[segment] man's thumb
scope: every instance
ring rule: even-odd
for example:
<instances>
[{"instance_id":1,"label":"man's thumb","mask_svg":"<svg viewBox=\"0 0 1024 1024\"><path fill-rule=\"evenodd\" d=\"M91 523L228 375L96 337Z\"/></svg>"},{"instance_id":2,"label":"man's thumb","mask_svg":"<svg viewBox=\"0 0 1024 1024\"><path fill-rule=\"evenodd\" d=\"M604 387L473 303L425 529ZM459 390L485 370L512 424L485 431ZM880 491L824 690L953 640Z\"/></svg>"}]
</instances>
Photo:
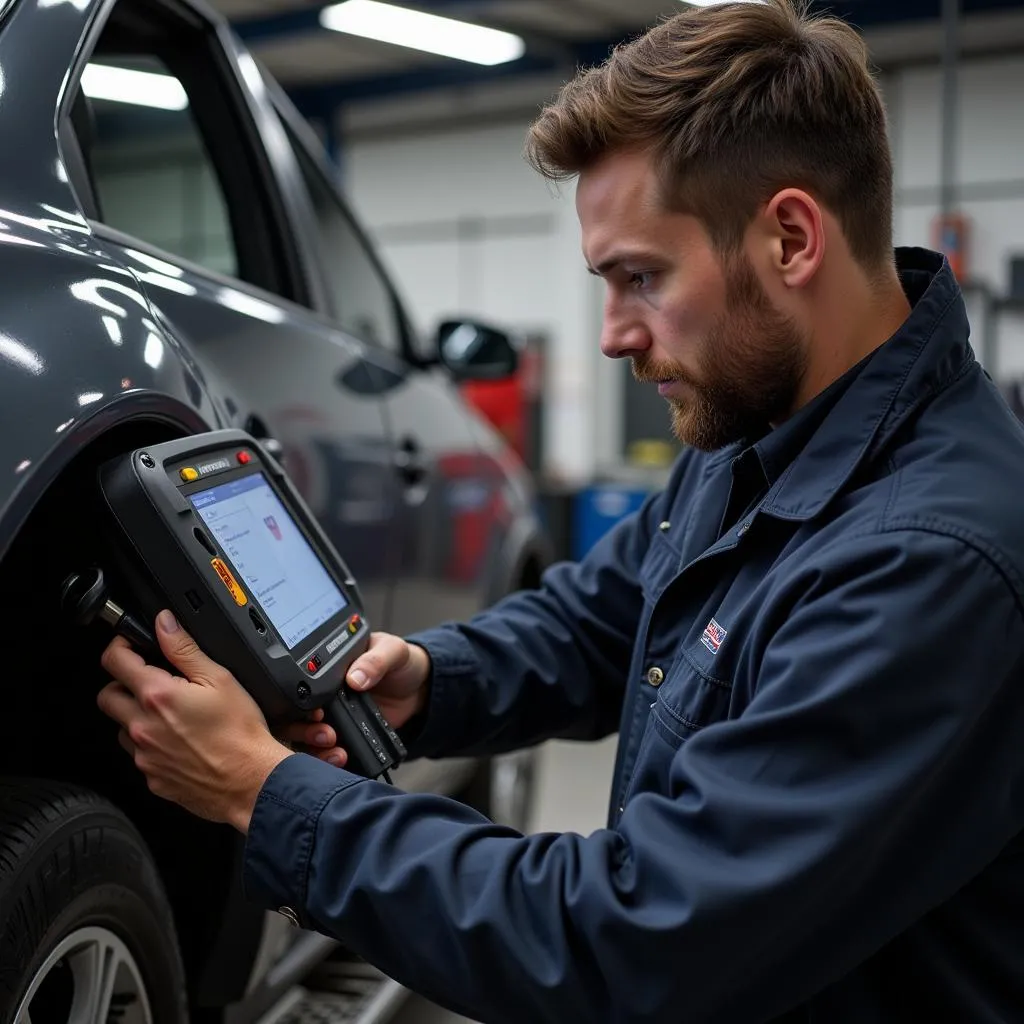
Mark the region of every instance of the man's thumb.
<instances>
[{"instance_id":1,"label":"man's thumb","mask_svg":"<svg viewBox=\"0 0 1024 1024\"><path fill-rule=\"evenodd\" d=\"M163 653L170 663L187 679L198 682L212 682L218 666L202 652L194 640L180 625L171 611L165 609L157 617L156 621L158 642Z\"/></svg>"}]
</instances>

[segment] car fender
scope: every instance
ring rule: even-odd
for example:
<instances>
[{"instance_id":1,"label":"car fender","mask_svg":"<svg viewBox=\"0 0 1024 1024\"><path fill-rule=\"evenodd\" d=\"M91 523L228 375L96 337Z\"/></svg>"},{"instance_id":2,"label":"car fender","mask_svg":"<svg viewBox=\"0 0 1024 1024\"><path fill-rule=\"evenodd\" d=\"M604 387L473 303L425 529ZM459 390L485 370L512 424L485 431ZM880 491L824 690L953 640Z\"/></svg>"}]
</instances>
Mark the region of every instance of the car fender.
<instances>
[{"instance_id":1,"label":"car fender","mask_svg":"<svg viewBox=\"0 0 1024 1024\"><path fill-rule=\"evenodd\" d=\"M174 337L162 329L135 275L103 254L53 246L20 249L0 239L0 276L9 300L0 304L0 558L46 489L85 446L111 428L133 419L160 422L186 434L226 425L222 402L211 393L200 366Z\"/></svg>"}]
</instances>

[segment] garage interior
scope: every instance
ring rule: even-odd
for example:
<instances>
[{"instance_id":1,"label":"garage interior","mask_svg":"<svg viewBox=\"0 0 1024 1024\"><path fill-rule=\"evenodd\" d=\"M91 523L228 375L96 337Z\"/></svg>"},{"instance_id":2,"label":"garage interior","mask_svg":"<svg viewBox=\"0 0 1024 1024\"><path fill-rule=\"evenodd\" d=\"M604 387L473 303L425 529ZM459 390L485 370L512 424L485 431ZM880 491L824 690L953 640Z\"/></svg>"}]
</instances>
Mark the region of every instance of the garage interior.
<instances>
[{"instance_id":1,"label":"garage interior","mask_svg":"<svg viewBox=\"0 0 1024 1024\"><path fill-rule=\"evenodd\" d=\"M632 379L627 360L605 360L598 349L604 288L583 266L572 185L555 188L538 177L522 158L524 135L533 117L578 67L600 62L614 46L681 8L681 0L388 0L388 6L502 31L514 47L490 65L361 36L331 8L299 0L210 0L265 71L279 83L324 148L332 175L399 291L416 334L429 340L446 320L478 321L510 334L520 357L515 375L499 381L460 383L462 398L496 429L528 470L554 558L580 559L614 525L663 485L679 449L663 404ZM1024 0L838 0L811 6L836 12L863 32L885 96L894 155L896 245L925 245L947 254L967 297L975 353L1020 417L1024 414ZM92 155L105 221L161 250L230 277L238 271L228 211L199 139L186 128L155 135L125 97L110 96L98 81L91 91L97 143ZM540 749L527 821L529 830L590 832L603 826L616 747L614 737L593 746L554 741ZM264 1024L375 1023L366 1006L342 1011L324 1001L319 1011L299 993L264 1019ZM467 1020L406 994L392 999L395 1024L454 1024ZM106 133L119 137L116 149L103 150Z\"/></svg>"}]
</instances>

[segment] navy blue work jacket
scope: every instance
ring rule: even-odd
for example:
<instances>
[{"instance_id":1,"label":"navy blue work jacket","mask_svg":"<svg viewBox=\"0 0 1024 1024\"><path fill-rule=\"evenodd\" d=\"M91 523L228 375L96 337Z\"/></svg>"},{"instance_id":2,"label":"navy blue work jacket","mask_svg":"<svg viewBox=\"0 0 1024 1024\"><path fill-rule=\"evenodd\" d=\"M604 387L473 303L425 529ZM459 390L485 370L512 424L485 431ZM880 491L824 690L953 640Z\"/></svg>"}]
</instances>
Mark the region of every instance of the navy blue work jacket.
<instances>
[{"instance_id":1,"label":"navy blue work jacket","mask_svg":"<svg viewBox=\"0 0 1024 1024\"><path fill-rule=\"evenodd\" d=\"M583 562L551 568L539 591L517 594L467 623L417 636L434 661L431 702L413 745L416 755L483 754L559 736L597 738L618 728L620 740L608 826L590 835L519 835L446 798L401 793L297 753L278 766L259 796L247 842L246 892L266 907L292 906L303 924L333 935L395 978L460 1013L487 1022L686 1022L1007 1022L1024 1018L1024 432L972 355L963 300L947 263L925 250L899 250L898 263L913 313L895 336L779 428L748 445L682 455L665 490L608 535Z\"/></svg>"}]
</instances>

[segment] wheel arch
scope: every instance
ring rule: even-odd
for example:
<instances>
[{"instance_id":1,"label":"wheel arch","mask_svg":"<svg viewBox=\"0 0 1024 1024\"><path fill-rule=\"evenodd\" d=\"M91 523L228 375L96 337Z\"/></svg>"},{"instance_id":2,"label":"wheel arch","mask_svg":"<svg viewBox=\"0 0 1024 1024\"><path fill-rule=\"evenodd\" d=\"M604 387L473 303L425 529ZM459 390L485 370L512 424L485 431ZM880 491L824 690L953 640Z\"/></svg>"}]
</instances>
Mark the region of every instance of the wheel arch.
<instances>
[{"instance_id":1,"label":"wheel arch","mask_svg":"<svg viewBox=\"0 0 1024 1024\"><path fill-rule=\"evenodd\" d=\"M95 696L106 681L98 658L110 635L101 627L80 631L66 625L59 612L59 584L67 574L96 560L103 523L99 500L90 497L96 467L107 459L141 446L210 429L194 410L163 395L128 396L82 423L35 465L30 480L4 509L0 521L0 588L13 615L8 624L17 647L0 682L6 713L0 717L0 775L32 776L85 786L103 796L125 813L149 844L173 906L194 1005L224 1005L244 995L263 928L263 914L246 905L240 887L241 837L228 828L204 822L153 796L116 740L117 728L97 710Z\"/></svg>"}]
</instances>

